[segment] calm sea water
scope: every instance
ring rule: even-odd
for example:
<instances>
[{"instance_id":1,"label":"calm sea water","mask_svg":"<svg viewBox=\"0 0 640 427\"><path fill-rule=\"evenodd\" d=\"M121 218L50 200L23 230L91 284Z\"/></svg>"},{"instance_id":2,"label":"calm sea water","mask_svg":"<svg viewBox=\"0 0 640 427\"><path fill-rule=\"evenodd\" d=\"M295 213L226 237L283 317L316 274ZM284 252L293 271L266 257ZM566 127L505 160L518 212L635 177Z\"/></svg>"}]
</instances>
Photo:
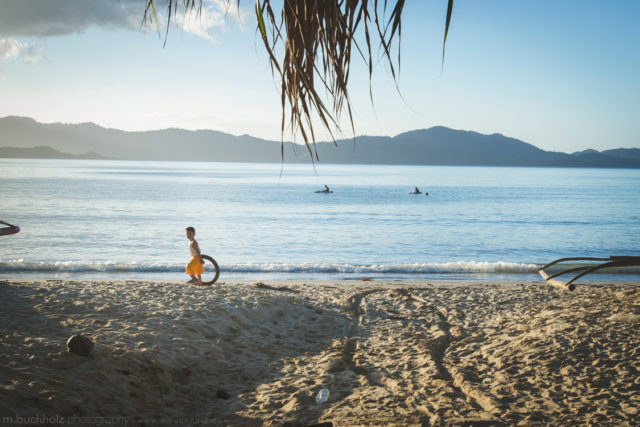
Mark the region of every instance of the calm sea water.
<instances>
[{"instance_id":1,"label":"calm sea water","mask_svg":"<svg viewBox=\"0 0 640 427\"><path fill-rule=\"evenodd\" d=\"M0 219L21 226L19 235L0 237L0 277L73 277L181 279L189 257L183 228L194 225L202 251L218 260L224 278L260 279L265 278L319 279L370 277L393 279L425 279L512 278L536 280L536 266L564 256L640 255L640 170L342 165L205 163L0 159ZM334 190L333 194L313 193L326 184ZM407 194L416 185L429 196Z\"/></svg>"}]
</instances>

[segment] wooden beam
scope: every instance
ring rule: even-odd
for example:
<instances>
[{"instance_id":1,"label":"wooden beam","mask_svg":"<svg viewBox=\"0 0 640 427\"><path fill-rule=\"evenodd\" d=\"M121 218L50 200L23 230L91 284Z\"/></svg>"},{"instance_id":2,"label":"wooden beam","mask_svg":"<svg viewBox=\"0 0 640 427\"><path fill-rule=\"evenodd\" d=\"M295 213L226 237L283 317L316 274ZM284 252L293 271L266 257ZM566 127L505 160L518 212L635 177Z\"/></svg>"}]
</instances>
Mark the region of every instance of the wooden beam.
<instances>
[{"instance_id":1,"label":"wooden beam","mask_svg":"<svg viewBox=\"0 0 640 427\"><path fill-rule=\"evenodd\" d=\"M560 289L565 290L571 291L575 290L575 284L572 283L568 285L564 283L554 279L550 279L548 274L542 269L539 269L538 272L549 285Z\"/></svg>"}]
</instances>

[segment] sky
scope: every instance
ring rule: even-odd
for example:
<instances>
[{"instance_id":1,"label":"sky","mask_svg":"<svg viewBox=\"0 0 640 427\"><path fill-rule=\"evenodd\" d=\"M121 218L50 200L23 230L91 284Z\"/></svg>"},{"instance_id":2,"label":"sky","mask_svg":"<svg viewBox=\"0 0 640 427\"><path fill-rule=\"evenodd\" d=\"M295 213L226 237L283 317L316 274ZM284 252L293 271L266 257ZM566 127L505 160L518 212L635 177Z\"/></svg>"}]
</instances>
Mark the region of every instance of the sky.
<instances>
[{"instance_id":1,"label":"sky","mask_svg":"<svg viewBox=\"0 0 640 427\"><path fill-rule=\"evenodd\" d=\"M546 150L568 152L590 149L640 148L640 0L563 0L510 1L504 0L455 0L443 67L442 46L447 0L417 1L407 1L403 14L400 69L397 86L385 62L376 60L372 82L373 104L370 100L368 70L360 58L353 56L350 89L356 135L395 135L412 130L441 126L489 134L498 133L519 139ZM126 130L148 130L169 128L212 129L238 135L246 134L270 140L280 140L281 109L278 78L273 76L256 25L253 1L241 0L239 10L235 0L206 0L202 17L178 15L165 40L164 23L159 32L155 24L142 25L145 0L56 0L1 0L0 5L0 116L28 116L45 123L71 123L92 122L105 127ZM344 116L339 137L353 137L351 128ZM158 14L165 15L164 0L156 0ZM284 139L300 142L302 137L286 133ZM328 134L319 131L318 140L328 140Z\"/></svg>"}]
</instances>

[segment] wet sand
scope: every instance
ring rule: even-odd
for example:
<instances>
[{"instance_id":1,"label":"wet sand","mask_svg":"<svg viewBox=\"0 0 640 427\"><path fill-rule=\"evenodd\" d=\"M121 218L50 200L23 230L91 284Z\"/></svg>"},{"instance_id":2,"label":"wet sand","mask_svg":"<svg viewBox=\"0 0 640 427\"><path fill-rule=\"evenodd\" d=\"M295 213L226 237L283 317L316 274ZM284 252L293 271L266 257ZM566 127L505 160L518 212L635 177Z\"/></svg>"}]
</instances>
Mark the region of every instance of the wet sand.
<instances>
[{"instance_id":1,"label":"wet sand","mask_svg":"<svg viewBox=\"0 0 640 427\"><path fill-rule=\"evenodd\" d=\"M433 282L291 281L256 283L229 281L206 287L170 282L118 281L34 281L0 280L0 419L48 422L55 419L80 424L144 425L160 423L182 425L304 425L329 421L335 426L349 425L635 425L640 415L640 289L639 283L580 285L571 293L536 282L527 283ZM82 357L66 351L66 339L79 332L96 342L90 357ZM331 393L325 403L317 404L314 396L324 387Z\"/></svg>"}]
</instances>

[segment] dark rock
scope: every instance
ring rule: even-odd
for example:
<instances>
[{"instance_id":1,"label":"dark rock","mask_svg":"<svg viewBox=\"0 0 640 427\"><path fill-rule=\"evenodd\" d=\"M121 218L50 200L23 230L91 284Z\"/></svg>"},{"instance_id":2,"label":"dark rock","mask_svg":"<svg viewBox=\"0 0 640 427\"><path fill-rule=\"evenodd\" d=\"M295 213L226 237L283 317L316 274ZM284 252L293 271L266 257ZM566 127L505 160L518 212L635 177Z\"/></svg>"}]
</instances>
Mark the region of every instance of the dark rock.
<instances>
[{"instance_id":1,"label":"dark rock","mask_svg":"<svg viewBox=\"0 0 640 427\"><path fill-rule=\"evenodd\" d=\"M218 398L227 400L227 399L231 398L231 396L230 394L223 390L218 390L216 394L217 399Z\"/></svg>"},{"instance_id":2,"label":"dark rock","mask_svg":"<svg viewBox=\"0 0 640 427\"><path fill-rule=\"evenodd\" d=\"M89 356L94 344L90 339L80 334L76 334L68 339L67 344L68 351L82 356Z\"/></svg>"}]
</instances>

